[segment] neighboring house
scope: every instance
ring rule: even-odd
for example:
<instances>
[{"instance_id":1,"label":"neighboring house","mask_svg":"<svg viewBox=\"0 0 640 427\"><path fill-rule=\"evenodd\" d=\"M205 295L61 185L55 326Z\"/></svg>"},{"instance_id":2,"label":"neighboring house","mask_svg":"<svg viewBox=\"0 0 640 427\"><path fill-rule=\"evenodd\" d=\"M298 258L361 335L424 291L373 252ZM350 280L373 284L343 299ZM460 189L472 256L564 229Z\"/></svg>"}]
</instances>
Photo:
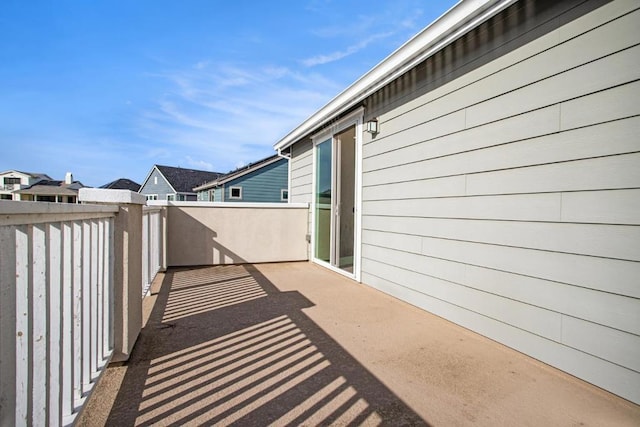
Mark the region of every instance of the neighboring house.
<instances>
[{"instance_id":1,"label":"neighboring house","mask_svg":"<svg viewBox=\"0 0 640 427\"><path fill-rule=\"evenodd\" d=\"M52 180L47 174L26 172L10 170L0 173L0 200L14 200L14 192L28 187L42 180Z\"/></svg>"},{"instance_id":2,"label":"neighboring house","mask_svg":"<svg viewBox=\"0 0 640 427\"><path fill-rule=\"evenodd\" d=\"M137 183L129 179L121 178L116 180L102 186L99 188L108 189L120 189L129 190L134 192L138 192L141 186Z\"/></svg>"},{"instance_id":3,"label":"neighboring house","mask_svg":"<svg viewBox=\"0 0 640 427\"><path fill-rule=\"evenodd\" d=\"M74 181L71 173L67 173L64 181L45 179L39 181L32 185L20 190L14 191L14 200L29 201L53 202L60 203L78 203L78 189L85 187L80 181Z\"/></svg>"},{"instance_id":4,"label":"neighboring house","mask_svg":"<svg viewBox=\"0 0 640 427\"><path fill-rule=\"evenodd\" d=\"M243 167L224 175L213 181L193 189L198 193L198 201L235 202L288 202L288 159L274 155Z\"/></svg>"},{"instance_id":5,"label":"neighboring house","mask_svg":"<svg viewBox=\"0 0 640 427\"><path fill-rule=\"evenodd\" d=\"M290 202L311 202L311 260L468 328L640 404L640 52L640 3L634 0L596 1L484 1L461 1L279 141L274 148L291 157Z\"/></svg>"},{"instance_id":6,"label":"neighboring house","mask_svg":"<svg viewBox=\"0 0 640 427\"><path fill-rule=\"evenodd\" d=\"M154 165L140 188L139 192L147 197L147 200L191 201L197 200L197 194L193 190L194 188L216 179L223 174L222 173L158 165Z\"/></svg>"}]
</instances>

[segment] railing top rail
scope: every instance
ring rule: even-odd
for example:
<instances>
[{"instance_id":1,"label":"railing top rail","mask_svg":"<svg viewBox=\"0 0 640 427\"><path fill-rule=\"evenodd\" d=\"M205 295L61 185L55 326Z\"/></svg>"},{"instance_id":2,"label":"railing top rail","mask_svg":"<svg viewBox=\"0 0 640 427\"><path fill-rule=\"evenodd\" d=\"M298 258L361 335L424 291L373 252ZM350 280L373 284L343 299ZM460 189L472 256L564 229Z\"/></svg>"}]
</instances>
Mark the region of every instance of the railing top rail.
<instances>
[{"instance_id":1,"label":"railing top rail","mask_svg":"<svg viewBox=\"0 0 640 427\"><path fill-rule=\"evenodd\" d=\"M244 202L214 202L192 201L166 201L162 200L154 201L149 200L146 205L150 206L171 207L197 207L220 208L241 208L264 209L309 209L309 203L260 203L256 202L252 203Z\"/></svg>"},{"instance_id":2,"label":"railing top rail","mask_svg":"<svg viewBox=\"0 0 640 427\"><path fill-rule=\"evenodd\" d=\"M118 206L92 205L67 204L43 202L11 201L0 201L0 226L66 221L109 217L113 217L118 210Z\"/></svg>"}]
</instances>

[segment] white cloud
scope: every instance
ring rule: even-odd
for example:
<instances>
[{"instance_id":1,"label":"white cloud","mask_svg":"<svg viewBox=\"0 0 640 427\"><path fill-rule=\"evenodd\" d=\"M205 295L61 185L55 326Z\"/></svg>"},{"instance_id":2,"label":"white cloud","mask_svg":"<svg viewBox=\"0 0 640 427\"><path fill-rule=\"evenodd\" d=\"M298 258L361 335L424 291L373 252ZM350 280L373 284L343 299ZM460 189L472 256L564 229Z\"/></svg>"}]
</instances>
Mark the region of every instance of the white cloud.
<instances>
[{"instance_id":1,"label":"white cloud","mask_svg":"<svg viewBox=\"0 0 640 427\"><path fill-rule=\"evenodd\" d=\"M319 55L303 60L302 62L305 66L310 67L336 61L353 54L365 48L374 41L388 37L392 35L392 32L388 32L384 33L380 33L370 36L354 45L349 46L346 50L333 52L329 54Z\"/></svg>"},{"instance_id":2,"label":"white cloud","mask_svg":"<svg viewBox=\"0 0 640 427\"><path fill-rule=\"evenodd\" d=\"M156 145L173 152L173 158L186 158L192 167L225 172L232 169L240 163L246 164L272 154L272 145L341 90L345 86L312 71L298 72L282 66L269 64L249 67L234 63L216 64L211 63L199 69L193 66L156 75L168 81L170 85L167 90L155 103L155 107L141 112L138 118L138 134L145 139L156 141Z\"/></svg>"},{"instance_id":3,"label":"white cloud","mask_svg":"<svg viewBox=\"0 0 640 427\"><path fill-rule=\"evenodd\" d=\"M207 162L203 160L196 160L194 159L190 156L186 156L185 159L188 165L195 169L205 170L209 171L213 171L214 168L212 163Z\"/></svg>"}]
</instances>

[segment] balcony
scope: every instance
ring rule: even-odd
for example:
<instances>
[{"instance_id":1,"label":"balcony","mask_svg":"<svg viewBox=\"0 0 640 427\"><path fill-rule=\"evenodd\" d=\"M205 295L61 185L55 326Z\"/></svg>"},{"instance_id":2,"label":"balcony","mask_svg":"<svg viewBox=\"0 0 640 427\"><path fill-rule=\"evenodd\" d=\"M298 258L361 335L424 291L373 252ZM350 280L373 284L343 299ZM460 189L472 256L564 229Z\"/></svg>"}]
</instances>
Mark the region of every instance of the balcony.
<instances>
[{"instance_id":1,"label":"balcony","mask_svg":"<svg viewBox=\"0 0 640 427\"><path fill-rule=\"evenodd\" d=\"M87 206L3 202L0 227L2 295L1 338L1 425L10 425L444 425L519 425L523 424L550 425L638 425L640 407L460 327L307 261L308 210L302 205L254 206L164 202L144 209L135 196L90 189L84 196Z\"/></svg>"},{"instance_id":2,"label":"balcony","mask_svg":"<svg viewBox=\"0 0 640 427\"><path fill-rule=\"evenodd\" d=\"M0 191L10 191L19 190L25 187L26 187L26 185L22 185L18 183L12 183L8 184L0 184Z\"/></svg>"}]
</instances>

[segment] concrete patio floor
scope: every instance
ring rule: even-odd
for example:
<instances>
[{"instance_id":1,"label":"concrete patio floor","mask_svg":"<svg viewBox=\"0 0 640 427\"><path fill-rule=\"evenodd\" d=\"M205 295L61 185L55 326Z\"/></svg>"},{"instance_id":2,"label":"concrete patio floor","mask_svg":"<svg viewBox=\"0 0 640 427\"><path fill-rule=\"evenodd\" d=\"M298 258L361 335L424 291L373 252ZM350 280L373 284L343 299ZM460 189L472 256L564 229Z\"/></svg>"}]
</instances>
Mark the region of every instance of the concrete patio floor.
<instances>
[{"instance_id":1,"label":"concrete patio floor","mask_svg":"<svg viewBox=\"0 0 640 427\"><path fill-rule=\"evenodd\" d=\"M168 270L153 296L145 299L149 317L127 365L108 367L77 422L81 426L184 425L435 425L536 425L640 426L640 407L483 337L409 305L315 265L304 262Z\"/></svg>"}]
</instances>

